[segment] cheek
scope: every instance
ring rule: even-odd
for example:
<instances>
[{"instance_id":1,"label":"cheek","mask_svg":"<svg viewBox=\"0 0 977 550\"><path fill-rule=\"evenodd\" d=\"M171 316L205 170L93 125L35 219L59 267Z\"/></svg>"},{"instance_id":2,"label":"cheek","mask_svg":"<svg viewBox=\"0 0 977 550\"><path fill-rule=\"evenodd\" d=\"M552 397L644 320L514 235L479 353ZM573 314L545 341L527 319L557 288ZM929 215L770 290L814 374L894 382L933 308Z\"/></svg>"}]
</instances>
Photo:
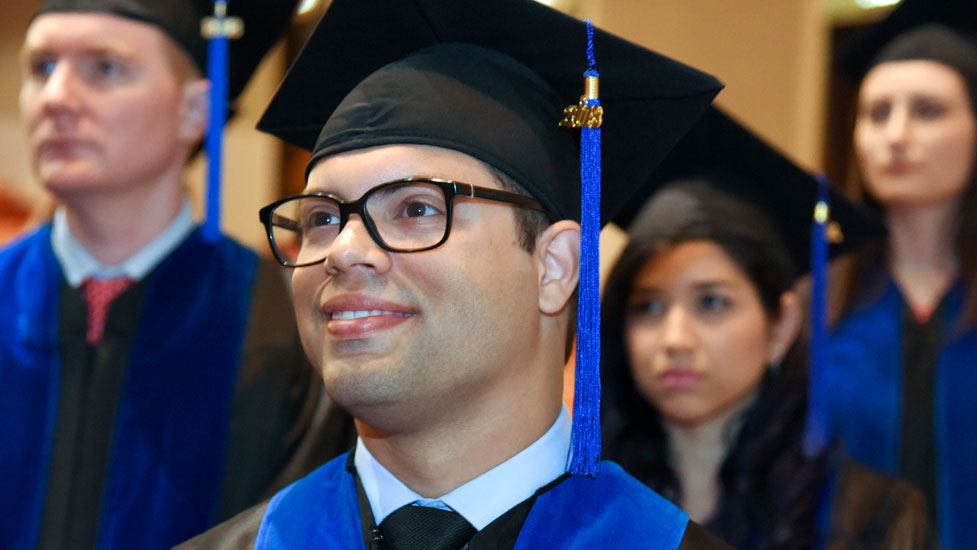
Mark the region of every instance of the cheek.
<instances>
[{"instance_id":1,"label":"cheek","mask_svg":"<svg viewBox=\"0 0 977 550\"><path fill-rule=\"evenodd\" d=\"M853 145L856 156L860 161L871 160L871 157L878 140L875 132L864 123L856 123L855 129L853 135Z\"/></svg>"},{"instance_id":2,"label":"cheek","mask_svg":"<svg viewBox=\"0 0 977 550\"><path fill-rule=\"evenodd\" d=\"M28 129L33 129L37 122L37 108L36 93L28 84L24 84L21 89L18 98L18 105L22 119L26 124Z\"/></svg>"},{"instance_id":3,"label":"cheek","mask_svg":"<svg viewBox=\"0 0 977 550\"><path fill-rule=\"evenodd\" d=\"M625 328L625 346L632 377L640 392L650 400L660 391L655 377L654 360L655 355L658 351L656 328L639 323L627 322Z\"/></svg>"},{"instance_id":4,"label":"cheek","mask_svg":"<svg viewBox=\"0 0 977 550\"><path fill-rule=\"evenodd\" d=\"M534 283L535 279L532 256L513 242L509 231L502 231L497 236L483 231L478 238L471 238L466 234L460 234L444 261L434 266L412 271L412 275L426 281L435 291L439 285L447 292L453 291L470 298L484 307L498 311L502 318L525 315L527 302L536 296Z\"/></svg>"},{"instance_id":5,"label":"cheek","mask_svg":"<svg viewBox=\"0 0 977 550\"><path fill-rule=\"evenodd\" d=\"M769 343L764 331L745 323L740 326L733 327L720 338L715 338L704 346L711 364L717 401L716 405L723 407L731 405L755 386L767 368Z\"/></svg>"},{"instance_id":6,"label":"cheek","mask_svg":"<svg viewBox=\"0 0 977 550\"><path fill-rule=\"evenodd\" d=\"M317 269L322 270L322 265L315 265L294 269L291 278L291 285L293 304L299 316L300 320L309 309L317 307L316 298L318 289L323 277L315 272Z\"/></svg>"},{"instance_id":7,"label":"cheek","mask_svg":"<svg viewBox=\"0 0 977 550\"><path fill-rule=\"evenodd\" d=\"M755 319L743 318L734 323L729 323L721 330L714 330L710 338L704 338L703 348L718 375L733 374L735 379L744 376L751 377L765 368L767 360L767 349L770 344L768 340L766 324L758 314Z\"/></svg>"},{"instance_id":8,"label":"cheek","mask_svg":"<svg viewBox=\"0 0 977 550\"><path fill-rule=\"evenodd\" d=\"M928 142L927 147L929 156L932 160L932 166L946 183L962 188L969 180L973 172L975 156L977 156L975 130L970 122L952 130L941 133Z\"/></svg>"},{"instance_id":9,"label":"cheek","mask_svg":"<svg viewBox=\"0 0 977 550\"><path fill-rule=\"evenodd\" d=\"M645 324L634 322L627 322L625 326L625 347L631 364L644 369L651 369L652 360L657 349L657 330Z\"/></svg>"},{"instance_id":10,"label":"cheek","mask_svg":"<svg viewBox=\"0 0 977 550\"><path fill-rule=\"evenodd\" d=\"M162 150L165 145L175 139L178 124L179 100L172 90L154 93L143 90L135 90L103 103L100 118L104 131L116 136L129 136L116 141L120 147L130 150L134 148L145 151Z\"/></svg>"},{"instance_id":11,"label":"cheek","mask_svg":"<svg viewBox=\"0 0 977 550\"><path fill-rule=\"evenodd\" d=\"M45 112L39 87L31 84L24 84L20 92L18 99L18 104L21 120L27 133L29 138L37 138L39 133L45 128Z\"/></svg>"},{"instance_id":12,"label":"cheek","mask_svg":"<svg viewBox=\"0 0 977 550\"><path fill-rule=\"evenodd\" d=\"M881 132L864 123L856 124L855 131L853 135L853 146L858 167L867 183L871 186L875 179L871 175L874 170L881 168L887 160L887 151L881 137Z\"/></svg>"}]
</instances>

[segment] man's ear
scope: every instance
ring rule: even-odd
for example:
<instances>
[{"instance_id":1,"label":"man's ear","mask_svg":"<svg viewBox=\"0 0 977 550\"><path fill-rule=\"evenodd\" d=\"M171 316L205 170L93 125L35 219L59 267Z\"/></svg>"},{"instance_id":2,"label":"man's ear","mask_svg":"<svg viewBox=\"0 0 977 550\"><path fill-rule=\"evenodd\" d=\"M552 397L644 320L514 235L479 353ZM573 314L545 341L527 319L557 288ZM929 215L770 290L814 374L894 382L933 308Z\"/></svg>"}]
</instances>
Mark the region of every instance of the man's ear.
<instances>
[{"instance_id":1,"label":"man's ear","mask_svg":"<svg viewBox=\"0 0 977 550\"><path fill-rule=\"evenodd\" d=\"M771 327L770 345L768 352L768 360L770 364L778 364L784 357L796 339L801 328L803 312L798 295L792 291L787 291L780 296L780 313Z\"/></svg>"},{"instance_id":2,"label":"man's ear","mask_svg":"<svg viewBox=\"0 0 977 550\"><path fill-rule=\"evenodd\" d=\"M203 139L206 133L209 120L209 93L210 85L208 80L201 79L187 81L183 87L183 98L180 123L180 135L190 143L198 143Z\"/></svg>"},{"instance_id":3,"label":"man's ear","mask_svg":"<svg viewBox=\"0 0 977 550\"><path fill-rule=\"evenodd\" d=\"M539 268L539 309L545 314L554 315L563 310L576 289L579 277L580 249L580 225L570 220L561 220L551 225L541 233L537 241L536 255Z\"/></svg>"}]
</instances>

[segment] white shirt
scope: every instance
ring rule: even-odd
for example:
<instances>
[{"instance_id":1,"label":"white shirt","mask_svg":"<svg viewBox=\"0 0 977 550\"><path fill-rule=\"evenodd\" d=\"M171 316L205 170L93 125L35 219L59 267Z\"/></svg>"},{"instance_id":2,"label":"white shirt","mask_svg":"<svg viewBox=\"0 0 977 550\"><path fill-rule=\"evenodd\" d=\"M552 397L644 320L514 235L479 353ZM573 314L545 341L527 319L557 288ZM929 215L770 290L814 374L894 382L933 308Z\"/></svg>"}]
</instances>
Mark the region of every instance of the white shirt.
<instances>
[{"instance_id":1,"label":"white shirt","mask_svg":"<svg viewBox=\"0 0 977 550\"><path fill-rule=\"evenodd\" d=\"M122 262L116 265L104 265L88 252L71 234L67 223L65 210L62 206L56 210L52 222L51 240L54 253L61 266L67 281L72 287L79 287L88 277L103 278L126 276L138 281L144 277L178 246L195 228L189 201L185 200L178 214L166 229L140 250Z\"/></svg>"},{"instance_id":2,"label":"white shirt","mask_svg":"<svg viewBox=\"0 0 977 550\"><path fill-rule=\"evenodd\" d=\"M533 495L537 490L561 476L565 471L570 448L571 422L568 412L564 406L553 425L537 440L508 460L437 499L424 498L407 487L373 457L362 441L358 438L354 456L354 464L371 507L375 522L378 526L390 513L407 504L426 506L456 511L479 531L509 510Z\"/></svg>"}]
</instances>

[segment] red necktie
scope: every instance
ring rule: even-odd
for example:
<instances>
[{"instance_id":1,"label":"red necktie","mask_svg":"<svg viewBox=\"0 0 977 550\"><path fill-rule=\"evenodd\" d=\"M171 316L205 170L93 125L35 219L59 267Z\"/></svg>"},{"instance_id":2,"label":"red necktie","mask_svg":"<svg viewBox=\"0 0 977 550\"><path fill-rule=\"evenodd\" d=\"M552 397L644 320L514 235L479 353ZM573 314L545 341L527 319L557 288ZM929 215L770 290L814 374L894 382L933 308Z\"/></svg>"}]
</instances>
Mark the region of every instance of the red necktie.
<instances>
[{"instance_id":1,"label":"red necktie","mask_svg":"<svg viewBox=\"0 0 977 550\"><path fill-rule=\"evenodd\" d=\"M101 340L110 304L120 295L134 283L133 279L126 277L116 277L112 278L102 279L89 278L84 281L81 288L85 300L88 306L86 341L93 346Z\"/></svg>"}]
</instances>

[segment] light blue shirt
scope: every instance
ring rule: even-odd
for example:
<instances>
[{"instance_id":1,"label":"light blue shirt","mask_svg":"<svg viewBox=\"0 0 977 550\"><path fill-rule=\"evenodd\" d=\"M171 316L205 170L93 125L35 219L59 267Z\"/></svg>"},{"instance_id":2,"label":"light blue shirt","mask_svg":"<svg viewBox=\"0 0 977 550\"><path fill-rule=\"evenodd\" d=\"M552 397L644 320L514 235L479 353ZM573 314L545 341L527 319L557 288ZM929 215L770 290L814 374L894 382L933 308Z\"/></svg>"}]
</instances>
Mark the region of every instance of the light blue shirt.
<instances>
[{"instance_id":1,"label":"light blue shirt","mask_svg":"<svg viewBox=\"0 0 977 550\"><path fill-rule=\"evenodd\" d=\"M56 210L52 222L51 240L54 253L60 264L69 285L78 288L88 277L103 278L126 276L138 281L144 277L178 246L195 228L189 201L185 200L178 214L165 230L145 246L127 259L116 265L104 265L88 252L71 234L67 223L65 210L62 206Z\"/></svg>"},{"instance_id":2,"label":"light blue shirt","mask_svg":"<svg viewBox=\"0 0 977 550\"><path fill-rule=\"evenodd\" d=\"M437 499L424 498L407 487L373 457L362 441L358 438L354 456L354 464L371 507L375 522L379 525L390 513L407 504L412 504L456 511L480 531L497 518L534 494L539 489L564 474L570 447L571 421L568 412L564 406L553 425L540 438L506 461Z\"/></svg>"}]
</instances>

